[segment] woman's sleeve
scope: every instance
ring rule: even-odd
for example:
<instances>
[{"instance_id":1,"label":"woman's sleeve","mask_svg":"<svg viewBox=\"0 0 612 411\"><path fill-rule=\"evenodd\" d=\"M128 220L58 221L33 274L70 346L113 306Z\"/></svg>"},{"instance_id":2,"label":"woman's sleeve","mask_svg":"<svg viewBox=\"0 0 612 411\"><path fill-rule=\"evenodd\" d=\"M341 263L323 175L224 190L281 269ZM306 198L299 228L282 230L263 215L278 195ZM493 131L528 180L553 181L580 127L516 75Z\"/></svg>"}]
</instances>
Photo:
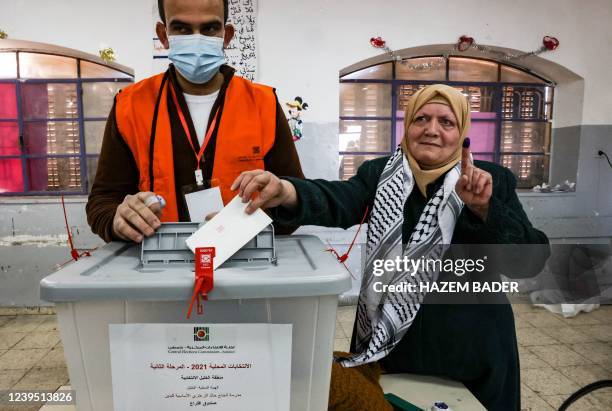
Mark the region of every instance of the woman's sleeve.
<instances>
[{"instance_id":1,"label":"woman's sleeve","mask_svg":"<svg viewBox=\"0 0 612 411\"><path fill-rule=\"evenodd\" d=\"M497 185L491 198L487 220L483 222L465 207L463 211L466 215L463 225L467 238L471 238L473 242L486 245L488 253L492 259L491 264L495 264L498 271L512 278L523 278L533 276L541 271L550 254L549 242L547 236L541 231L533 227L524 211L516 193L516 180L511 171L503 168L498 177Z\"/></svg>"},{"instance_id":2,"label":"woman's sleeve","mask_svg":"<svg viewBox=\"0 0 612 411\"><path fill-rule=\"evenodd\" d=\"M516 193L516 180L511 171L504 168L498 176L497 186L494 190L490 203L487 221L483 222L465 207L463 211L466 215L465 228L477 235L479 244L548 244L548 239L544 233L534 228L525 213Z\"/></svg>"},{"instance_id":3,"label":"woman's sleeve","mask_svg":"<svg viewBox=\"0 0 612 411\"><path fill-rule=\"evenodd\" d=\"M283 225L316 225L330 227L348 228L361 222L367 207L371 210L379 176L382 172L385 162L378 159L365 162L360 166L355 176L346 181L328 181L320 179L311 180L288 177L281 177L294 185L298 199L298 206L292 210L280 207L271 210L272 219Z\"/></svg>"}]
</instances>

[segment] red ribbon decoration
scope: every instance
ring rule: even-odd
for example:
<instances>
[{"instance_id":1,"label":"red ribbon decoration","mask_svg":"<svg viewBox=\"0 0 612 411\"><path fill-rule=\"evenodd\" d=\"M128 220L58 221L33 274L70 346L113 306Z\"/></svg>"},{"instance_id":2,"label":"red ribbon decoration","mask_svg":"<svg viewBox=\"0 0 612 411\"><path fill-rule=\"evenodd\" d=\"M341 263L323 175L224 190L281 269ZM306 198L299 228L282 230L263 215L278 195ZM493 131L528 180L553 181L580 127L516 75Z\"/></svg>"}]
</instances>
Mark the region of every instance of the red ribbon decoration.
<instances>
[{"instance_id":1,"label":"red ribbon decoration","mask_svg":"<svg viewBox=\"0 0 612 411\"><path fill-rule=\"evenodd\" d=\"M198 247L195 251L195 281L193 293L187 314L187 319L190 318L194 302L197 302L197 312L199 315L203 314L203 306L200 299L207 300L208 294L214 287L214 268L215 247Z\"/></svg>"},{"instance_id":2,"label":"red ribbon decoration","mask_svg":"<svg viewBox=\"0 0 612 411\"><path fill-rule=\"evenodd\" d=\"M377 37L373 37L370 39L370 43L373 47L378 48L384 48L386 44L386 41L384 40L379 36Z\"/></svg>"},{"instance_id":3,"label":"red ribbon decoration","mask_svg":"<svg viewBox=\"0 0 612 411\"><path fill-rule=\"evenodd\" d=\"M556 49L558 47L560 43L558 39L554 37L549 36L545 36L543 39L543 45L547 50L552 51Z\"/></svg>"},{"instance_id":4,"label":"red ribbon decoration","mask_svg":"<svg viewBox=\"0 0 612 411\"><path fill-rule=\"evenodd\" d=\"M457 44L457 49L461 52L468 50L474 43L474 39L471 37L464 35L462 35L459 39L458 43Z\"/></svg>"}]
</instances>

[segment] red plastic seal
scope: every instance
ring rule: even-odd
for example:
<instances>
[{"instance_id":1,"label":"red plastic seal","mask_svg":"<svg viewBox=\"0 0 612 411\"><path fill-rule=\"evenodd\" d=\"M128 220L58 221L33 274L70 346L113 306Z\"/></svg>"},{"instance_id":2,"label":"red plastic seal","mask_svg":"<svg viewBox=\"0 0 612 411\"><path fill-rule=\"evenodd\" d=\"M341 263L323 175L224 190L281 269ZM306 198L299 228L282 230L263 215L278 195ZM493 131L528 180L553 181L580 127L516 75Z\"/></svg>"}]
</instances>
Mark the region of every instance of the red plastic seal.
<instances>
[{"instance_id":1,"label":"red plastic seal","mask_svg":"<svg viewBox=\"0 0 612 411\"><path fill-rule=\"evenodd\" d=\"M198 247L195 251L195 281L193 293L187 314L187 319L190 318L194 302L197 302L197 314L203 314L203 306L200 299L207 300L208 294L214 287L214 267L215 247Z\"/></svg>"}]
</instances>

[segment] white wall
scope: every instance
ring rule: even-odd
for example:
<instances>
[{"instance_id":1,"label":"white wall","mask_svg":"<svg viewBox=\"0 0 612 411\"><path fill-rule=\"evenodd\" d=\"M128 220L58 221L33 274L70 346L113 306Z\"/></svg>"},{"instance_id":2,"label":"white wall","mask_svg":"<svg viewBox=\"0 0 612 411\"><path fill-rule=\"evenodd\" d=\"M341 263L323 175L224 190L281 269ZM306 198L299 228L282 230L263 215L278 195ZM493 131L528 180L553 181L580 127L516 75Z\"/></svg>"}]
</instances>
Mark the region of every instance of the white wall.
<instances>
[{"instance_id":1,"label":"white wall","mask_svg":"<svg viewBox=\"0 0 612 411\"><path fill-rule=\"evenodd\" d=\"M151 27L152 13L149 0L0 0L0 26L12 39L34 41L68 47L97 55L102 42L115 49L118 63L133 68L138 79L149 76L151 72L152 31Z\"/></svg>"},{"instance_id":2,"label":"white wall","mask_svg":"<svg viewBox=\"0 0 612 411\"><path fill-rule=\"evenodd\" d=\"M488 0L431 0L427 2L392 0L376 3L364 0L259 0L258 34L260 81L277 87L280 101L287 101L297 95L303 96L310 104L306 121L317 122L338 121L338 71L345 67L381 53L369 45L369 37L381 35L393 49L399 49L423 45L453 43L462 34L472 35L478 43L528 51L537 49L544 34L555 36L562 42L559 49L541 56L564 66L585 79L583 124L612 124L612 93L608 92L609 68L612 64L611 41L612 2L608 0L590 0L586 2L571 0ZM96 54L101 42L115 48L119 63L132 67L138 80L151 75L151 0L1 0L0 5L0 27L13 38L51 43Z\"/></svg>"},{"instance_id":3,"label":"white wall","mask_svg":"<svg viewBox=\"0 0 612 411\"><path fill-rule=\"evenodd\" d=\"M463 34L471 35L478 43L527 51L539 48L543 35L556 36L560 41L559 49L541 56L567 68L585 79L585 98L583 124L612 124L612 93L608 92L609 68L612 63L611 42L612 1L606 0L595 0L584 2L569 0L493 0L467 0L459 2L450 0L431 0L426 2L391 0L378 3L364 0L307 1L288 0L259 0L260 81L275 84L284 99L300 94L311 104L307 118L311 121L330 121L338 117L338 70L381 53L369 45L369 37L380 35L395 50L423 45L453 43Z\"/></svg>"}]
</instances>

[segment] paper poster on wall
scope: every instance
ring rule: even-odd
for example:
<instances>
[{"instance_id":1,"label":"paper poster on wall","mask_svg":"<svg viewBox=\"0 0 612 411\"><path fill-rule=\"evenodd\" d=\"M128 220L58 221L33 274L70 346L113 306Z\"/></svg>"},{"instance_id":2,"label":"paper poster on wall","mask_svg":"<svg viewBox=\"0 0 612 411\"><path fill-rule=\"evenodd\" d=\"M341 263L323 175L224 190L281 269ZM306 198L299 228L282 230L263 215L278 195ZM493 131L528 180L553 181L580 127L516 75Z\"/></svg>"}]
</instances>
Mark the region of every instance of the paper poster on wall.
<instances>
[{"instance_id":1,"label":"paper poster on wall","mask_svg":"<svg viewBox=\"0 0 612 411\"><path fill-rule=\"evenodd\" d=\"M252 81L257 80L257 57L256 38L257 0L228 0L228 12L229 16L228 23L231 23L235 28L235 34L233 39L225 51L228 64L236 69L237 74ZM165 71L169 63L167 56L169 51L164 49L155 32L155 26L157 22L161 21L158 11L157 0L151 0L152 12L152 22L153 44L152 60L153 68L152 73L156 74Z\"/></svg>"},{"instance_id":2,"label":"paper poster on wall","mask_svg":"<svg viewBox=\"0 0 612 411\"><path fill-rule=\"evenodd\" d=\"M118 411L150 410L175 411L205 408L213 411L254 410L288 411L290 402L292 324L110 324L109 329L114 409Z\"/></svg>"}]
</instances>

